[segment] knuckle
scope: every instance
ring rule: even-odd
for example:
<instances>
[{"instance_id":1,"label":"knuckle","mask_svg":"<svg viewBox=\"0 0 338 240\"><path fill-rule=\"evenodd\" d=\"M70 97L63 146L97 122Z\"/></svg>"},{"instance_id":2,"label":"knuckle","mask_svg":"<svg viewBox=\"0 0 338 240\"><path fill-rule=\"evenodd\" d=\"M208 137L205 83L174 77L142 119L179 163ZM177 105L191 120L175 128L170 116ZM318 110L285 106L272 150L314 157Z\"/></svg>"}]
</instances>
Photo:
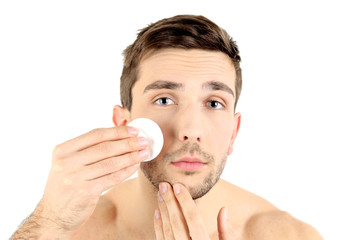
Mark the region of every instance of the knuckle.
<instances>
[{"instance_id":1,"label":"knuckle","mask_svg":"<svg viewBox=\"0 0 338 240\"><path fill-rule=\"evenodd\" d=\"M90 131L90 133L95 139L102 140L104 139L105 133L104 129L100 128L96 128L98 129L94 129Z\"/></svg>"},{"instance_id":2,"label":"knuckle","mask_svg":"<svg viewBox=\"0 0 338 240\"><path fill-rule=\"evenodd\" d=\"M189 210L187 213L187 217L186 215L187 221L191 222L195 222L198 218L198 215L196 211Z\"/></svg>"},{"instance_id":3,"label":"knuckle","mask_svg":"<svg viewBox=\"0 0 338 240\"><path fill-rule=\"evenodd\" d=\"M137 149L138 144L136 139L134 138L130 138L126 140L126 146L128 150L133 150Z\"/></svg>"},{"instance_id":4,"label":"knuckle","mask_svg":"<svg viewBox=\"0 0 338 240\"><path fill-rule=\"evenodd\" d=\"M117 127L113 128L113 135L116 136L117 139L121 139L125 136L127 136L126 129L126 127L122 126L124 127Z\"/></svg>"},{"instance_id":5,"label":"knuckle","mask_svg":"<svg viewBox=\"0 0 338 240\"><path fill-rule=\"evenodd\" d=\"M136 169L129 168L125 168L121 170L111 174L110 176L111 180L114 184L118 184L120 183L132 174L135 170Z\"/></svg>"},{"instance_id":6,"label":"knuckle","mask_svg":"<svg viewBox=\"0 0 338 240\"><path fill-rule=\"evenodd\" d=\"M135 162L139 160L139 156L138 152L131 152L133 153L129 153L128 156L130 162Z\"/></svg>"},{"instance_id":7,"label":"knuckle","mask_svg":"<svg viewBox=\"0 0 338 240\"><path fill-rule=\"evenodd\" d=\"M111 150L110 144L106 142L102 143L101 143L97 145L97 150L99 153L108 154Z\"/></svg>"},{"instance_id":8,"label":"knuckle","mask_svg":"<svg viewBox=\"0 0 338 240\"><path fill-rule=\"evenodd\" d=\"M168 236L172 235L171 228L169 226L165 225L164 228L164 233L167 237Z\"/></svg>"},{"instance_id":9,"label":"knuckle","mask_svg":"<svg viewBox=\"0 0 338 240\"><path fill-rule=\"evenodd\" d=\"M57 144L59 145L54 146L52 153L53 151L53 155L57 156L60 155L60 154L62 151L63 146L62 148L63 145L61 144Z\"/></svg>"},{"instance_id":10,"label":"knuckle","mask_svg":"<svg viewBox=\"0 0 338 240\"><path fill-rule=\"evenodd\" d=\"M115 166L114 161L107 159L108 160L104 160L99 163L101 169L108 170L114 170Z\"/></svg>"},{"instance_id":11,"label":"knuckle","mask_svg":"<svg viewBox=\"0 0 338 240\"><path fill-rule=\"evenodd\" d=\"M139 143L139 139L137 138L130 138L126 139L126 146L128 149L129 150L136 151L134 150L139 150L141 146Z\"/></svg>"},{"instance_id":12,"label":"knuckle","mask_svg":"<svg viewBox=\"0 0 338 240\"><path fill-rule=\"evenodd\" d=\"M123 178L121 173L114 173L110 175L110 180L115 184L117 184L123 181Z\"/></svg>"},{"instance_id":13,"label":"knuckle","mask_svg":"<svg viewBox=\"0 0 338 240\"><path fill-rule=\"evenodd\" d=\"M64 172L69 170L70 166L71 158L70 160L69 156L63 156L60 154L56 154L58 155L53 155L52 160L52 164L51 169L56 172Z\"/></svg>"},{"instance_id":14,"label":"knuckle","mask_svg":"<svg viewBox=\"0 0 338 240\"><path fill-rule=\"evenodd\" d=\"M171 224L174 229L178 229L180 226L179 222L181 221L179 217L176 215L172 215L174 216L170 216L171 220Z\"/></svg>"},{"instance_id":15,"label":"knuckle","mask_svg":"<svg viewBox=\"0 0 338 240\"><path fill-rule=\"evenodd\" d=\"M53 171L57 172L61 172L64 171L65 167L65 165L64 161L54 161L53 165L52 166Z\"/></svg>"}]
</instances>

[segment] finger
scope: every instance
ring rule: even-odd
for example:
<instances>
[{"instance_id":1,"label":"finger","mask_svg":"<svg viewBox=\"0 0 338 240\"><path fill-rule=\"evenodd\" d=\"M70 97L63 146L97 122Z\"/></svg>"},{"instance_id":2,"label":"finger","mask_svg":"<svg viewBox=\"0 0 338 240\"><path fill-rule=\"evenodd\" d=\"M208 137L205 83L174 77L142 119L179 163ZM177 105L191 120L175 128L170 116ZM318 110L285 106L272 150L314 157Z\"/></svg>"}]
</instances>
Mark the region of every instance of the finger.
<instances>
[{"instance_id":1,"label":"finger","mask_svg":"<svg viewBox=\"0 0 338 240\"><path fill-rule=\"evenodd\" d=\"M117 157L112 157L95 163L88 166L83 166L83 177L84 175L86 180L91 180L110 174L118 171L127 167L135 165L147 159L149 155L149 149L144 149L146 150L132 152L132 153L125 154Z\"/></svg>"},{"instance_id":2,"label":"finger","mask_svg":"<svg viewBox=\"0 0 338 240\"><path fill-rule=\"evenodd\" d=\"M73 162L77 163L81 165L89 165L110 157L113 157L139 150L145 149L149 144L146 138L140 137L136 137L138 138L132 137L134 138L128 138L121 140L111 141L107 141L90 147L74 154L73 158Z\"/></svg>"},{"instance_id":3,"label":"finger","mask_svg":"<svg viewBox=\"0 0 338 240\"><path fill-rule=\"evenodd\" d=\"M158 204L161 218L162 222L162 230L164 237L164 239L168 240L175 239L174 236L171 225L170 220L170 218L168 210L162 197L159 192L158 195Z\"/></svg>"},{"instance_id":4,"label":"finger","mask_svg":"<svg viewBox=\"0 0 338 240\"><path fill-rule=\"evenodd\" d=\"M94 180L89 181L89 190L90 188L92 192L93 190L93 194L100 194L105 191L111 188L120 183L129 177L136 172L136 171L139 167L139 164L132 166L120 170L120 171L110 174L101 177Z\"/></svg>"},{"instance_id":5,"label":"finger","mask_svg":"<svg viewBox=\"0 0 338 240\"><path fill-rule=\"evenodd\" d=\"M223 207L219 212L217 219L217 223L219 239L222 240L230 240L234 239L234 236L233 229L230 223L229 218L228 212L227 208Z\"/></svg>"},{"instance_id":6,"label":"finger","mask_svg":"<svg viewBox=\"0 0 338 240\"><path fill-rule=\"evenodd\" d=\"M155 229L156 240L163 240L165 239L163 234L162 223L161 217L160 215L160 211L157 209L156 208L154 215L154 231Z\"/></svg>"},{"instance_id":7,"label":"finger","mask_svg":"<svg viewBox=\"0 0 338 240\"><path fill-rule=\"evenodd\" d=\"M70 153L84 149L96 144L106 141L113 141L135 136L139 135L138 134L138 130L136 128L124 126L118 126L120 127L106 128L100 128L92 130L84 134L58 145L53 149L55 154L61 153L66 155Z\"/></svg>"},{"instance_id":8,"label":"finger","mask_svg":"<svg viewBox=\"0 0 338 240\"><path fill-rule=\"evenodd\" d=\"M160 194L161 198L162 196L163 201L160 201L159 205L165 205L165 206L167 210L166 212L168 216L170 223L171 228L175 239L190 239L189 237L189 233L187 225L180 208L179 204L176 199L172 188L170 184L163 182L159 184Z\"/></svg>"},{"instance_id":9,"label":"finger","mask_svg":"<svg viewBox=\"0 0 338 240\"><path fill-rule=\"evenodd\" d=\"M189 192L182 184L175 183L174 186L174 192L177 200L180 205L181 208L189 230L191 238L195 240L196 239L208 239L209 237L203 221L197 209L196 205Z\"/></svg>"},{"instance_id":10,"label":"finger","mask_svg":"<svg viewBox=\"0 0 338 240\"><path fill-rule=\"evenodd\" d=\"M225 240L226 238L227 229L226 228L226 223L228 216L228 214L226 208L223 207L220 211L217 218L217 222L219 238L221 240Z\"/></svg>"}]
</instances>

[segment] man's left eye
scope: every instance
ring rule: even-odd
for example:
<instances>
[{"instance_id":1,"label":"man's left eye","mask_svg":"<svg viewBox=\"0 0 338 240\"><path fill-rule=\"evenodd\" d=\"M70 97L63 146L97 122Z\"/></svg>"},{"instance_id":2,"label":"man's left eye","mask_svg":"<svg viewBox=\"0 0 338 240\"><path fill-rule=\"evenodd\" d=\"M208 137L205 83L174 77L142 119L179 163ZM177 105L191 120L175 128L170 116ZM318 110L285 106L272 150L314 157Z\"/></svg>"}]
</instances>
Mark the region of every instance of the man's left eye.
<instances>
[{"instance_id":1,"label":"man's left eye","mask_svg":"<svg viewBox=\"0 0 338 240\"><path fill-rule=\"evenodd\" d=\"M217 109L224 108L224 107L220 102L216 101L210 101L207 103L208 107L215 109Z\"/></svg>"}]
</instances>

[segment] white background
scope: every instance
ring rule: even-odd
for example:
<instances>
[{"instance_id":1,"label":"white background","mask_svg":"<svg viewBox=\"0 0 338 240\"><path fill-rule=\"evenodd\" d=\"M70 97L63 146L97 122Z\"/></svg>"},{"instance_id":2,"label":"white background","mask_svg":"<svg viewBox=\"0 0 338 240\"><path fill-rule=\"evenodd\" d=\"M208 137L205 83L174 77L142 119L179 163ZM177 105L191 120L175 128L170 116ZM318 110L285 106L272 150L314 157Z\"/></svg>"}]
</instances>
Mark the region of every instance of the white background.
<instances>
[{"instance_id":1,"label":"white background","mask_svg":"<svg viewBox=\"0 0 338 240\"><path fill-rule=\"evenodd\" d=\"M338 120L337 107L337 41L337 13L334 1L212 1L179 1L65 1L0 1L0 93L1 120L0 129L1 190L0 219L0 239L8 239L23 219L33 211L42 195L51 163L51 152L55 145L95 128L112 126L111 118L113 105L119 104L119 79L122 67L122 50L135 39L137 31L152 22L178 14L202 14L226 29L237 42L241 53L243 74L243 90L238 109L242 114L242 124L233 155L229 159L222 177L269 200L278 207L289 212L296 217L316 227L325 239L337 239L337 182L337 124Z\"/></svg>"}]
</instances>

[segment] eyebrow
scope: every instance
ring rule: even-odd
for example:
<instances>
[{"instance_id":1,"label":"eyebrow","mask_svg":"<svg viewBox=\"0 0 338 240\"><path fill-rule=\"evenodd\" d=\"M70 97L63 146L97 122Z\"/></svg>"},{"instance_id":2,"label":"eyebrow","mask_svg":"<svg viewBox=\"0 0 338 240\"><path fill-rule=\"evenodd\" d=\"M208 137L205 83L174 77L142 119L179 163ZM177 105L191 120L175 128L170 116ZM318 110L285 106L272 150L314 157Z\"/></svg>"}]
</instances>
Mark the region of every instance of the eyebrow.
<instances>
[{"instance_id":1,"label":"eyebrow","mask_svg":"<svg viewBox=\"0 0 338 240\"><path fill-rule=\"evenodd\" d=\"M144 94L150 90L168 89L173 90L181 90L184 88L184 84L178 83L171 81L158 80L146 86L143 92L143 94ZM232 89L229 86L224 83L217 81L208 81L202 85L202 89L209 90L217 91L218 90L228 93L234 97L234 93Z\"/></svg>"},{"instance_id":2,"label":"eyebrow","mask_svg":"<svg viewBox=\"0 0 338 240\"><path fill-rule=\"evenodd\" d=\"M170 81L158 80L146 86L146 87L143 92L143 94L150 90L163 89L178 90L182 90L183 88L183 84Z\"/></svg>"},{"instance_id":3,"label":"eyebrow","mask_svg":"<svg viewBox=\"0 0 338 240\"><path fill-rule=\"evenodd\" d=\"M222 82L216 81L211 81L207 82L202 85L202 89L213 90L218 90L226 92L230 94L234 97L234 93L232 89L229 86Z\"/></svg>"}]
</instances>

